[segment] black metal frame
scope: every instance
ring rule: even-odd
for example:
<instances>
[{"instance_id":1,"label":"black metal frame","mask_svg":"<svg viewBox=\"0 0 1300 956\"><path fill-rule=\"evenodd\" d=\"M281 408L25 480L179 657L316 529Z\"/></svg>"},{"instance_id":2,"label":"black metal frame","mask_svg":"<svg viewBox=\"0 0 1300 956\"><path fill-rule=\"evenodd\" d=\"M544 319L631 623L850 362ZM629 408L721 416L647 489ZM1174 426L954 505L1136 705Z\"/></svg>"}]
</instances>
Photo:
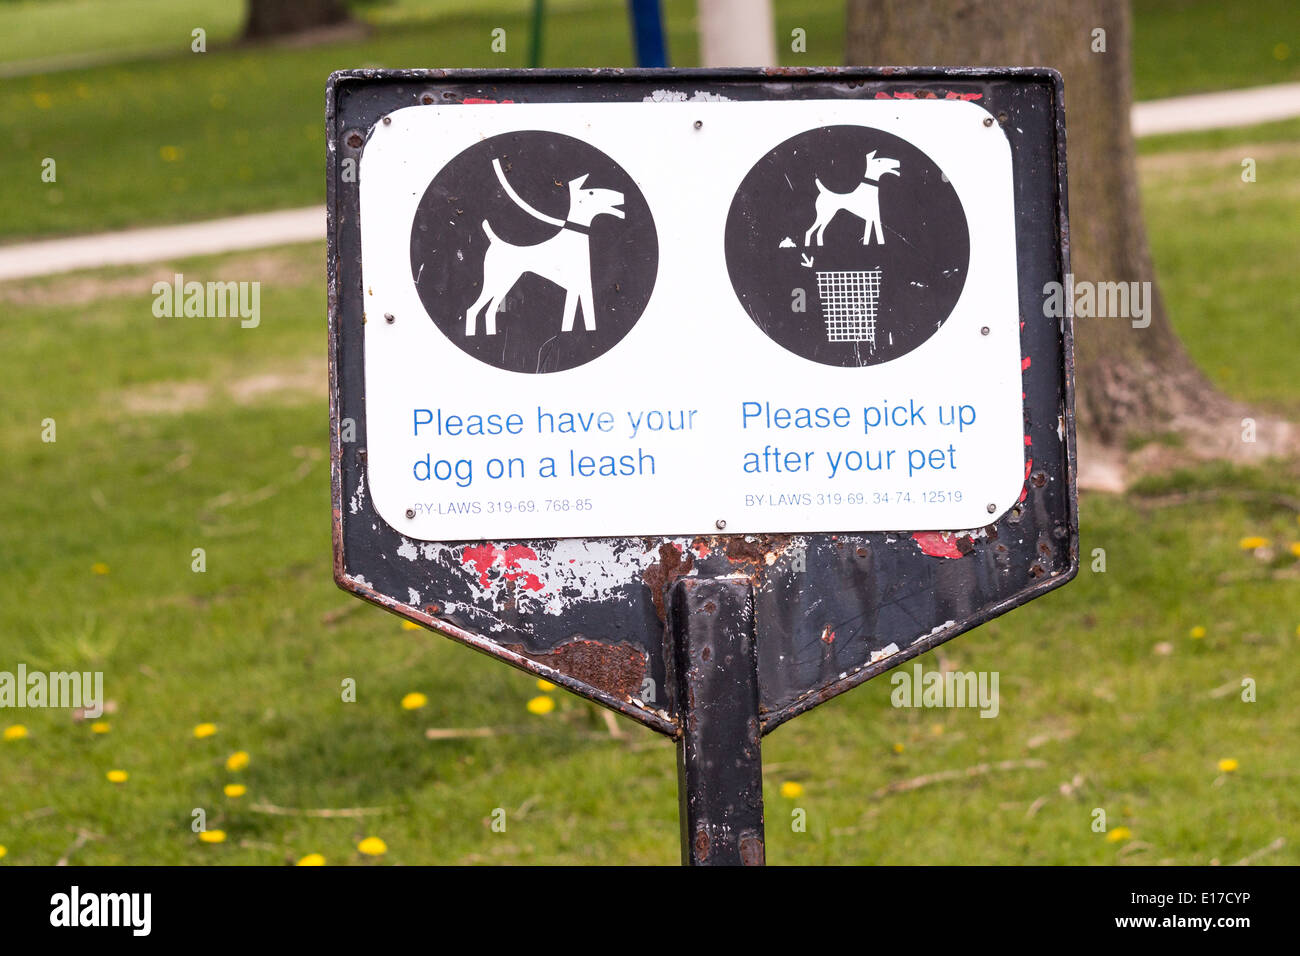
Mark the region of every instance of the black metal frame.
<instances>
[{"instance_id":1,"label":"black metal frame","mask_svg":"<svg viewBox=\"0 0 1300 956\"><path fill-rule=\"evenodd\" d=\"M667 625L671 586L679 579L745 577L749 582L756 649L760 731L766 733L800 713L1068 581L1079 569L1071 323L1042 316L1043 286L1069 272L1063 92L1059 73L1041 68L906 68L735 70L359 70L334 73L327 86L329 336L334 573L338 585L360 597L631 717L664 734L681 739L683 703L672 674L673 640ZM788 534L612 539L627 556L655 555L639 578L599 601L573 600L561 616L531 614L509 605L490 612L493 636L488 637L478 595L463 566L444 559L400 562L394 555L405 539L376 513L365 490L364 350L358 187L341 176L345 159L359 160L370 131L387 113L406 106L508 100L517 102L636 101L659 88L718 90L735 99L972 96L1009 135L1013 161L1022 354L1032 359L1025 373L1026 493L1016 507L983 528L957 529L951 538L894 533ZM643 701L635 688L647 677L666 690L666 700ZM413 606L404 597L408 587L440 598ZM340 422L354 422L356 442L343 443ZM521 543L544 553L555 541L530 541Z\"/></svg>"}]
</instances>

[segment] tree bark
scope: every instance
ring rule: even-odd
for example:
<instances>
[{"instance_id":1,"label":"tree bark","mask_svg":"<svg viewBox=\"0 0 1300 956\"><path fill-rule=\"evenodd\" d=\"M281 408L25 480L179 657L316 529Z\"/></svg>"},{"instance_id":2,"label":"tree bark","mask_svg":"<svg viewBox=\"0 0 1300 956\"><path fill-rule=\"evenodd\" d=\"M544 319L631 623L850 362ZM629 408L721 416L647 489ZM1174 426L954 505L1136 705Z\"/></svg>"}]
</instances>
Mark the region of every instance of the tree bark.
<instances>
[{"instance_id":1,"label":"tree bark","mask_svg":"<svg viewBox=\"0 0 1300 956\"><path fill-rule=\"evenodd\" d=\"M1242 407L1214 389L1191 359L1168 321L1154 276L1139 200L1134 138L1131 131L1131 22L1128 0L848 0L847 63L865 65L1051 66L1063 73L1067 123L1071 267L1077 282L1152 282L1150 327L1136 329L1127 318L1076 318L1076 424L1083 442L1120 450L1134 438L1147 438L1173 431L1210 443L1214 455L1240 454ZM1105 52L1093 52L1094 31L1105 30ZM1025 305L1030 316L1042 302Z\"/></svg>"},{"instance_id":2,"label":"tree bark","mask_svg":"<svg viewBox=\"0 0 1300 956\"><path fill-rule=\"evenodd\" d=\"M344 0L249 0L247 21L244 30L244 39L262 39L290 35L322 27L334 26L349 21L349 14Z\"/></svg>"}]
</instances>

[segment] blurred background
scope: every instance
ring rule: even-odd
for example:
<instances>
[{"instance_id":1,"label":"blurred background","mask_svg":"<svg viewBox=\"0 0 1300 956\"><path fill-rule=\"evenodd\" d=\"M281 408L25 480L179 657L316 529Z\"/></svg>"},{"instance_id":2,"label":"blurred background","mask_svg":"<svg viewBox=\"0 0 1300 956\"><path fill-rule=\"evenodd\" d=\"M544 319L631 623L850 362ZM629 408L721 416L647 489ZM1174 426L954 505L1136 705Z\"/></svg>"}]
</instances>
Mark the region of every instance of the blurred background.
<instances>
[{"instance_id":1,"label":"blurred background","mask_svg":"<svg viewBox=\"0 0 1300 956\"><path fill-rule=\"evenodd\" d=\"M345 595L331 581L324 242L324 83L331 70L359 67L633 66L662 51L671 66L774 61L788 66L1011 63L1056 66L1065 72L1076 273L1107 281L1157 281L1161 306L1150 330L1102 319L1080 326L1081 570L1077 581L920 659L926 669L999 671L1001 711L893 709L888 679L878 679L781 728L764 741L769 863L1300 863L1300 678L1290 661L1300 639L1300 479L1293 422L1300 420L1300 7L1291 0L1043 0L879 0L667 1L639 48L624 0L0 0L0 452L8 466L0 535L0 669L103 671L107 713L0 709L0 864L272 864L289 863L675 863L678 856L676 770L670 741ZM177 273L198 281L260 282L260 322L155 315L152 285Z\"/></svg>"}]
</instances>

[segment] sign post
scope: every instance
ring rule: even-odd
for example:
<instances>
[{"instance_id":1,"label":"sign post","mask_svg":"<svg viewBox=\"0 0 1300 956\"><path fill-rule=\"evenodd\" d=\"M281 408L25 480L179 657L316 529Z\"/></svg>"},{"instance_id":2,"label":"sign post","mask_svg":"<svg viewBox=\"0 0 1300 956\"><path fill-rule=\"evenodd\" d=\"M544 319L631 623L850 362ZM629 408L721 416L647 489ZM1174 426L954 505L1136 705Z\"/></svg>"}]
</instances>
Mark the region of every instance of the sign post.
<instances>
[{"instance_id":1,"label":"sign post","mask_svg":"<svg viewBox=\"0 0 1300 956\"><path fill-rule=\"evenodd\" d=\"M354 594L637 720L678 742L684 861L750 864L764 859L760 739L786 720L1071 579L1078 567L1070 320L1044 316L1043 289L1069 272L1060 76L1043 69L851 69L840 70L350 71L328 83L330 344L335 580Z\"/></svg>"}]
</instances>

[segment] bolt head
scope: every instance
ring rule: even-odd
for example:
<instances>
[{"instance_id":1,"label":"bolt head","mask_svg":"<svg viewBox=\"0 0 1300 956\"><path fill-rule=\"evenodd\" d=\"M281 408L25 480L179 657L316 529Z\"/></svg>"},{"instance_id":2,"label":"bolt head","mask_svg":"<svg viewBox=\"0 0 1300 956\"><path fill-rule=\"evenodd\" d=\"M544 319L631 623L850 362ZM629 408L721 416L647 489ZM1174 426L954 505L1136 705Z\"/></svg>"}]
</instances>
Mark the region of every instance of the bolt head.
<instances>
[{"instance_id":1,"label":"bolt head","mask_svg":"<svg viewBox=\"0 0 1300 956\"><path fill-rule=\"evenodd\" d=\"M703 124L701 120L696 120L694 123L694 128L698 130L702 128Z\"/></svg>"},{"instance_id":2,"label":"bolt head","mask_svg":"<svg viewBox=\"0 0 1300 956\"><path fill-rule=\"evenodd\" d=\"M409 508L405 510L405 515L407 519L413 519L415 516L415 512L413 508Z\"/></svg>"},{"instance_id":3,"label":"bolt head","mask_svg":"<svg viewBox=\"0 0 1300 956\"><path fill-rule=\"evenodd\" d=\"M727 524L726 520L722 519L718 519L715 523L715 527L720 531L725 530Z\"/></svg>"},{"instance_id":4,"label":"bolt head","mask_svg":"<svg viewBox=\"0 0 1300 956\"><path fill-rule=\"evenodd\" d=\"M995 503L989 503L987 506L987 511L991 514L996 511L996 507Z\"/></svg>"},{"instance_id":5,"label":"bolt head","mask_svg":"<svg viewBox=\"0 0 1300 956\"><path fill-rule=\"evenodd\" d=\"M990 335L990 329L987 325L981 328L981 335L986 336Z\"/></svg>"},{"instance_id":6,"label":"bolt head","mask_svg":"<svg viewBox=\"0 0 1300 956\"><path fill-rule=\"evenodd\" d=\"M992 117L986 117L983 121L983 125L986 127L991 127L994 121Z\"/></svg>"},{"instance_id":7,"label":"bolt head","mask_svg":"<svg viewBox=\"0 0 1300 956\"><path fill-rule=\"evenodd\" d=\"M385 321L390 324L395 323L395 316L391 313L386 312L384 315Z\"/></svg>"}]
</instances>

